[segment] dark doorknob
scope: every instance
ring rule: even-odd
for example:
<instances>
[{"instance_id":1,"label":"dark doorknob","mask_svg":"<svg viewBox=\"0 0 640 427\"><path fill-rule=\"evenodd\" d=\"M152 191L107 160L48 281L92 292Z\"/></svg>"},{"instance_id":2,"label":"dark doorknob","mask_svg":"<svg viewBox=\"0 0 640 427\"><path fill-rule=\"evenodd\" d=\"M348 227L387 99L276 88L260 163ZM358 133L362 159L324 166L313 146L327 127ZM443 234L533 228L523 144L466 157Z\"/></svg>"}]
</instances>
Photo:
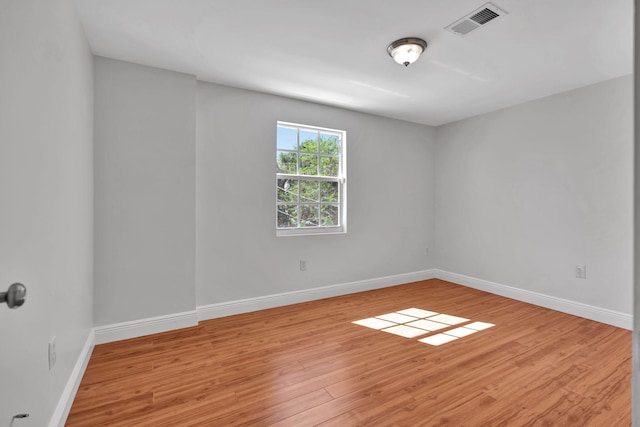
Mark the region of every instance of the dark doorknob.
<instances>
[{"instance_id":1,"label":"dark doorknob","mask_svg":"<svg viewBox=\"0 0 640 427\"><path fill-rule=\"evenodd\" d=\"M17 308L23 305L26 299L26 288L23 284L19 283L14 283L8 288L7 292L0 292L0 303L7 303L8 307L11 309Z\"/></svg>"}]
</instances>

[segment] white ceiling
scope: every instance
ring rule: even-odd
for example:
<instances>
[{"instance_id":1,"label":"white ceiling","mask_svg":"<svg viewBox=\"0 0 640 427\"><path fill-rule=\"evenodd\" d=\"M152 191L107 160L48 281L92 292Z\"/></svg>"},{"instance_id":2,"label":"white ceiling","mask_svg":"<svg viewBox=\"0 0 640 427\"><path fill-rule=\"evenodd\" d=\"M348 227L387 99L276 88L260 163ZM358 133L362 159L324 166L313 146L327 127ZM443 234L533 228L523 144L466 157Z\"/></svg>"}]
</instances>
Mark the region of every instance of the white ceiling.
<instances>
[{"instance_id":1,"label":"white ceiling","mask_svg":"<svg viewBox=\"0 0 640 427\"><path fill-rule=\"evenodd\" d=\"M492 2L509 13L461 38L443 28L486 3L482 0L111 0L76 0L91 48L98 55L193 74L200 80L286 96L431 125L438 125L601 81L632 73L633 0L496 0ZM388 44L397 39L411 36L424 38L430 43L423 57L407 68L394 63L385 51Z\"/></svg>"}]
</instances>

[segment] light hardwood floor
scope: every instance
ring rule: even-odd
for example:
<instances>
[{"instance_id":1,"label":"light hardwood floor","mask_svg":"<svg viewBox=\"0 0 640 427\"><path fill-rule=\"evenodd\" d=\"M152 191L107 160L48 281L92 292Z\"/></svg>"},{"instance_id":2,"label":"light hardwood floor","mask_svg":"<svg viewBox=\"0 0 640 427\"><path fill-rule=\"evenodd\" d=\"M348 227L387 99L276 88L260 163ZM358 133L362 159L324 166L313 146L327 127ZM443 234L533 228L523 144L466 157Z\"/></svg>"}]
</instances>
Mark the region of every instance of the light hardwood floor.
<instances>
[{"instance_id":1,"label":"light hardwood floor","mask_svg":"<svg viewBox=\"0 0 640 427\"><path fill-rule=\"evenodd\" d=\"M631 332L434 279L405 285L201 322L197 327L96 346L78 392L66 426L220 426L233 425L324 426L582 426L613 427L630 425ZM495 324L495 326L437 347L417 341L425 336L406 338L350 323L354 321L413 307L470 319Z\"/></svg>"}]
</instances>

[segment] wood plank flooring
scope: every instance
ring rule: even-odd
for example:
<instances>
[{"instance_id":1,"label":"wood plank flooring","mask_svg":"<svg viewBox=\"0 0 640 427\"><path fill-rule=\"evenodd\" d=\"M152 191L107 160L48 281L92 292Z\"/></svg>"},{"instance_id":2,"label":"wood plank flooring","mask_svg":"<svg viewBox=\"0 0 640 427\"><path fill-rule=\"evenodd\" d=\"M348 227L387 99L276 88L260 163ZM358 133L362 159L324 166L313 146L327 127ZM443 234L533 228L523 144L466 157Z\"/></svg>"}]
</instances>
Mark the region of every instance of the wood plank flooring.
<instances>
[{"instance_id":1,"label":"wood plank flooring","mask_svg":"<svg viewBox=\"0 0 640 427\"><path fill-rule=\"evenodd\" d=\"M67 426L225 426L229 425L288 426L601 426L630 426L631 332L434 279L388 288L201 322L197 327L96 346L67 421ZM350 323L354 321L409 308L418 308L467 318L471 321L489 322L496 326L439 346L433 346L417 341L425 336L406 338Z\"/></svg>"}]
</instances>

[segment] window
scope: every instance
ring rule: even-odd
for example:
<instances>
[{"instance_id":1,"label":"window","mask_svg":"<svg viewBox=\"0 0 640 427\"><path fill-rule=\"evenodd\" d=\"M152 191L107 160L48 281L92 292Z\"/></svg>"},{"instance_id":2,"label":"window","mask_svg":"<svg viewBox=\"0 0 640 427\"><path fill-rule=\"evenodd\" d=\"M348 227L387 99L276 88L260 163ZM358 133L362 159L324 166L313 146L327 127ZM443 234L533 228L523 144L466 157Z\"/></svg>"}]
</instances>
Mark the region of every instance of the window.
<instances>
[{"instance_id":1,"label":"window","mask_svg":"<svg viewBox=\"0 0 640 427\"><path fill-rule=\"evenodd\" d=\"M346 183L345 152L346 132L338 130L281 122L277 122L276 178L276 232L277 236L292 235L338 233L346 233Z\"/></svg>"}]
</instances>

